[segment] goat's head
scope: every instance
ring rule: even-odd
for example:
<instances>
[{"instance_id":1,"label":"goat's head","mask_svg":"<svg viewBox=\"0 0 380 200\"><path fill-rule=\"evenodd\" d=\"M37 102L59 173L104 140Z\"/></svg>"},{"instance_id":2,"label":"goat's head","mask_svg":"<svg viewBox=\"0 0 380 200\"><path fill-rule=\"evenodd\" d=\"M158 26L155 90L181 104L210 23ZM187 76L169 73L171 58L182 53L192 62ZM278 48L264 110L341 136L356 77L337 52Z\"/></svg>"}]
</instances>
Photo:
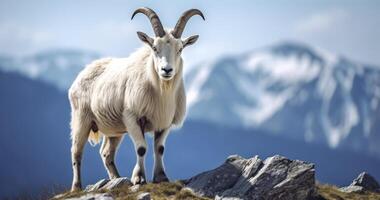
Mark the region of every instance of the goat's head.
<instances>
[{"instance_id":1,"label":"goat's head","mask_svg":"<svg viewBox=\"0 0 380 200\"><path fill-rule=\"evenodd\" d=\"M152 25L155 35L154 39L148 36L148 35L142 32L137 32L139 39L145 43L150 46L152 52L155 69L160 79L165 80L171 80L180 69L182 60L181 55L183 48L184 48L195 43L199 36L197 35L191 36L183 40L181 38L184 29L187 22L191 17L195 15L199 15L205 20L202 12L197 9L191 9L183 13L183 14L179 19L175 27L172 31L165 31L158 16L154 11L149 8L144 7L138 9L133 13L132 18L138 13L142 13L146 15L149 19Z\"/></svg>"}]
</instances>

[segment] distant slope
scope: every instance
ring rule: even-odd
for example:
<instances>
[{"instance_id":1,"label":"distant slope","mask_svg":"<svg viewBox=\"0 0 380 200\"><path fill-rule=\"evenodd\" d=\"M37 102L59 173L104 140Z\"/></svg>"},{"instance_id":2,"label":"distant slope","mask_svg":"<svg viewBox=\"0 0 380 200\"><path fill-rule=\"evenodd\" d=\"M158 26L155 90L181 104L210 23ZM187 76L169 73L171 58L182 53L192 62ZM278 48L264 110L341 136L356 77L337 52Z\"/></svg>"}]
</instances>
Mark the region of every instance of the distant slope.
<instances>
[{"instance_id":1,"label":"distant slope","mask_svg":"<svg viewBox=\"0 0 380 200\"><path fill-rule=\"evenodd\" d=\"M303 141L317 143L321 142L333 148L348 148L355 151L362 152L380 157L380 134L379 130L380 102L380 68L369 66L354 62L348 59L324 52L306 45L292 42L286 42L240 55L226 56L211 62L206 62L195 67L186 78L188 99L190 110L188 118L209 121L220 124L227 124L232 127L256 128L272 134Z\"/></svg>"},{"instance_id":2,"label":"distant slope","mask_svg":"<svg viewBox=\"0 0 380 200\"><path fill-rule=\"evenodd\" d=\"M70 149L71 145L69 125L70 115L70 107L66 92L63 92L54 86L45 83L41 81L30 79L16 73L6 72L0 71L0 126L1 130L0 149L0 158L2 162L0 166L0 199L5 196L11 196L22 193L31 194L36 194L51 188L56 185L68 187L71 182L71 164ZM93 148L89 152L90 146L87 144L84 160L85 164L83 173L84 181L93 181L101 177L105 177L106 173L102 166L101 160L98 154L98 148Z\"/></svg>"},{"instance_id":3,"label":"distant slope","mask_svg":"<svg viewBox=\"0 0 380 200\"><path fill-rule=\"evenodd\" d=\"M2 161L0 168L0 193L3 195L11 194L17 192L29 192L38 189L45 185L49 186L54 183L61 183L68 180L67 176L70 174L69 156L69 135L68 122L69 116L67 96L60 92L54 87L38 81L34 81L17 74L0 72L0 125L1 129L0 152L0 158Z\"/></svg>"},{"instance_id":4,"label":"distant slope","mask_svg":"<svg viewBox=\"0 0 380 200\"><path fill-rule=\"evenodd\" d=\"M5 162L0 166L0 195L18 194L22 192L36 192L56 184L68 187L71 182L70 148L69 129L69 115L70 109L66 94L44 83L26 78L17 74L0 72L0 125L1 129L0 152L0 159ZM348 151L330 150L327 146L294 141L282 136L274 136L258 130L247 130L220 125L207 122L187 121L183 128L174 131L168 139L165 157L167 172L172 179L185 178L218 165L220 160L231 154L240 154L248 157L256 154L264 157L276 154L281 154L293 159L301 159L316 163L317 177L320 181L338 184L347 184L355 175L364 170L369 172L379 179L380 175L377 168L380 164L379 160ZM87 145L83 164L83 180L86 185L106 176L98 151L99 146L93 148ZM130 175L135 162L135 155L131 140L127 137L120 148L116 161L120 171L125 177ZM150 149L147 159L147 173L150 178L153 163L152 154ZM151 137L148 138L151 150Z\"/></svg>"},{"instance_id":5,"label":"distant slope","mask_svg":"<svg viewBox=\"0 0 380 200\"><path fill-rule=\"evenodd\" d=\"M206 61L202 64L194 67L185 75L189 107L190 111L188 117L193 120L201 120L238 127L261 129L271 134L282 135L292 139L316 143L322 142L332 148L346 148L369 155L375 155L380 158L380 112L380 67L370 66L356 62L344 57L332 54L316 48L295 42L284 42L238 55L225 56L213 61ZM87 64L100 56L95 53L81 50L69 49L51 49L37 54L21 58L16 58L0 56L0 69L7 71L16 71L27 76L56 86L64 91L68 88L80 70Z\"/></svg>"},{"instance_id":6,"label":"distant slope","mask_svg":"<svg viewBox=\"0 0 380 200\"><path fill-rule=\"evenodd\" d=\"M15 73L0 71L0 137L0 158L3 162L0 166L0 197L18 194L24 192L36 193L46 187L56 184L68 187L71 182L70 148L69 129L70 109L66 93L43 81L30 79ZM317 141L309 143L302 140L295 140L288 136L292 134L291 130L274 134L269 130L253 128L244 128L240 126L229 126L228 122L235 120L234 116L230 115L230 120L223 124L206 120L202 121L194 119L186 121L184 127L175 131L168 139L167 149L165 157L167 172L170 178L174 179L185 178L218 165L220 160L231 154L240 154L247 157L258 154L263 157L279 154L295 159L301 159L316 163L317 179L321 181L340 185L347 184L361 171L368 171L380 180L378 168L380 161L376 158L349 150L337 149L333 150L329 148L327 142ZM83 164L83 178L84 184L92 183L101 178L105 178L106 174L98 152L99 146L93 148L87 145ZM119 150L116 162L122 175L130 176L136 159L132 143L127 136ZM148 137L150 146L147 159L147 172L149 180L153 163L152 155L151 138ZM209 105L209 109L203 110L211 118L213 109L219 111L214 105ZM350 136L357 136L354 141L369 141L360 134L350 134ZM214 103L230 103L224 97ZM220 86L232 79L219 79ZM188 113L191 117L196 110L191 109ZM228 88L224 88L221 92L226 92ZM220 111L225 112L224 107Z\"/></svg>"},{"instance_id":7,"label":"distant slope","mask_svg":"<svg viewBox=\"0 0 380 200\"><path fill-rule=\"evenodd\" d=\"M20 58L12 57L0 56L0 70L5 71L17 72L31 78L42 80L63 90L67 89L73 81L77 74L88 64L95 59L99 57L97 53L86 51L74 49L50 49L36 54Z\"/></svg>"}]
</instances>

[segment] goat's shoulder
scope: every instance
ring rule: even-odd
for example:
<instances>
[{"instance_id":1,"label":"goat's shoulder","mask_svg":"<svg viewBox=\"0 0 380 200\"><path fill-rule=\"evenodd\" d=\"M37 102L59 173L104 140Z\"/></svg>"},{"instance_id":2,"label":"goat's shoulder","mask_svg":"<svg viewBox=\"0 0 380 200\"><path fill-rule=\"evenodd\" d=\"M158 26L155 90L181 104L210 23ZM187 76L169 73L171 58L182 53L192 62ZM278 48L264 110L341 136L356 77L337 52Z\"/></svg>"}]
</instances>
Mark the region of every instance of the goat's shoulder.
<instances>
[{"instance_id":1,"label":"goat's shoulder","mask_svg":"<svg viewBox=\"0 0 380 200\"><path fill-rule=\"evenodd\" d=\"M105 70L109 64L114 59L112 58L103 58L94 61L87 65L78 75L69 89L68 94L69 92L69 99L72 101L79 98L80 96L84 96L84 95L88 96L95 80L102 74L103 74Z\"/></svg>"}]
</instances>

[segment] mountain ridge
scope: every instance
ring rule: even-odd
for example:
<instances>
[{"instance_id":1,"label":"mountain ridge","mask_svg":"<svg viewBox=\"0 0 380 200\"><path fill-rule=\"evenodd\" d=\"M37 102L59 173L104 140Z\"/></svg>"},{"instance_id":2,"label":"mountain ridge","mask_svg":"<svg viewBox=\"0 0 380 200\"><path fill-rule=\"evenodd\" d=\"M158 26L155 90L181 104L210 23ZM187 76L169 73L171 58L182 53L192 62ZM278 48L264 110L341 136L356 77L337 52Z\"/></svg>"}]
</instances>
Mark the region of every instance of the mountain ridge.
<instances>
[{"instance_id":1,"label":"mountain ridge","mask_svg":"<svg viewBox=\"0 0 380 200\"><path fill-rule=\"evenodd\" d=\"M351 135L361 133L364 141L370 137L375 138L376 144L380 144L376 131L378 127L375 122L380 111L378 104L380 100L380 70L376 68L351 62L345 58L341 58L309 47L296 44L285 43L238 56L227 56L213 62L195 67L192 73L187 78L188 92L191 112L189 117L193 119L199 119L238 126L260 128L276 133L287 131L287 126L294 123L294 133L288 136L307 141L324 141L332 148L337 148L345 145L346 140ZM380 152L374 146L369 139L371 148L358 150L380 155ZM207 116L202 114L204 110L213 111L215 115ZM363 143L352 148L357 149L367 145Z\"/></svg>"},{"instance_id":2,"label":"mountain ridge","mask_svg":"<svg viewBox=\"0 0 380 200\"><path fill-rule=\"evenodd\" d=\"M193 120L204 120L226 125L260 129L276 134L283 132L290 132L287 127L291 123L293 131L286 135L291 138L308 142L316 142L321 141L328 144L332 148L346 147L359 151L380 156L380 149L376 148L380 143L378 119L380 111L380 69L374 66L351 61L343 56L339 56L318 48L313 47L303 43L292 41L285 41L240 54L222 56L218 59L210 60L189 68L185 75L189 118ZM8 57L0 57L0 69L16 71L29 77L42 80L64 91L68 88L76 76L90 61L99 57L96 53L70 49L57 49L42 52L19 60ZM205 110L209 111L207 116L203 114Z\"/></svg>"},{"instance_id":3,"label":"mountain ridge","mask_svg":"<svg viewBox=\"0 0 380 200\"><path fill-rule=\"evenodd\" d=\"M31 79L19 74L0 71L0 93L4 96L0 97L0 126L2 130L0 144L0 158L6 162L0 166L0 186L0 199L6 196L10 197L21 192L35 194L46 189L50 189L53 184L68 188L71 181L70 140L69 126L70 110L67 94L53 86L41 80ZM303 141L291 139L284 134L274 134L261 130L246 129L240 126L230 127L224 124L188 119L180 129L174 129L167 141L165 159L168 176L173 179L183 178L201 172L219 164L219 161L232 154L239 154L245 157L251 157L257 154L265 157L276 154L281 154L289 158L303 160L315 163L318 170L316 176L319 181L342 185L352 180L353 176L364 170L374 175L379 180L380 175L377 169L380 164L380 160L376 157L346 149L330 149L327 144L319 143L307 143ZM83 184L94 182L107 175L98 152L99 145L95 147L86 144L83 160ZM135 154L132 141L126 136L119 149L116 161L122 175L131 175L134 164ZM148 152L146 162L147 171L152 171L153 161L152 153ZM147 137L148 149L152 149L152 138Z\"/></svg>"}]
</instances>

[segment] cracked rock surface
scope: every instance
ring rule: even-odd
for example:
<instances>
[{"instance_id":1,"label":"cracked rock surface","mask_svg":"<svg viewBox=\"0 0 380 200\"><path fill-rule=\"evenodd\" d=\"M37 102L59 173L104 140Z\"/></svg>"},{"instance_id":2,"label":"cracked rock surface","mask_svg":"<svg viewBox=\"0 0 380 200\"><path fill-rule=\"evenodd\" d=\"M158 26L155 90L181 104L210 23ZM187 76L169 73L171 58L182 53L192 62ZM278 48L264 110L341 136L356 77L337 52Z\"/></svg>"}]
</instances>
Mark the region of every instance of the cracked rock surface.
<instances>
[{"instance_id":1,"label":"cracked rock surface","mask_svg":"<svg viewBox=\"0 0 380 200\"><path fill-rule=\"evenodd\" d=\"M85 191L90 192L96 191L102 189L111 190L115 188L121 187L125 185L132 185L132 184L128 178L124 177L120 177L120 178L113 179L111 180L107 179L103 179L92 185L88 185L85 190Z\"/></svg>"},{"instance_id":2,"label":"cracked rock surface","mask_svg":"<svg viewBox=\"0 0 380 200\"><path fill-rule=\"evenodd\" d=\"M262 160L257 156L246 159L238 155L234 155L228 157L224 163L215 169L204 172L184 181L185 186L183 189L192 191L198 196L221 200L234 199L234 200L243 199L248 199L253 200L260 199L311 199L316 196L315 175L314 164L309 163L297 160L291 160L285 157L277 155ZM107 191L127 185L129 185L129 191L134 193L138 191L140 186L133 186L128 178L123 177L111 180L103 179L92 185L87 186L85 191L89 193L71 200L112 200L114 199L109 193L98 193L104 189ZM137 199L144 200L152 199L151 194L146 192L137 195ZM360 180L368 180L366 176L356 182L363 184L372 182Z\"/></svg>"},{"instance_id":3,"label":"cracked rock surface","mask_svg":"<svg viewBox=\"0 0 380 200\"><path fill-rule=\"evenodd\" d=\"M228 157L223 164L215 169L201 173L191 178L186 181L186 187L190 189L198 195L218 199L261 199L265 196L265 199L307 199L315 196L315 175L314 164L307 163L302 161L292 160L278 155L262 160L257 156L247 159L236 155Z\"/></svg>"}]
</instances>

